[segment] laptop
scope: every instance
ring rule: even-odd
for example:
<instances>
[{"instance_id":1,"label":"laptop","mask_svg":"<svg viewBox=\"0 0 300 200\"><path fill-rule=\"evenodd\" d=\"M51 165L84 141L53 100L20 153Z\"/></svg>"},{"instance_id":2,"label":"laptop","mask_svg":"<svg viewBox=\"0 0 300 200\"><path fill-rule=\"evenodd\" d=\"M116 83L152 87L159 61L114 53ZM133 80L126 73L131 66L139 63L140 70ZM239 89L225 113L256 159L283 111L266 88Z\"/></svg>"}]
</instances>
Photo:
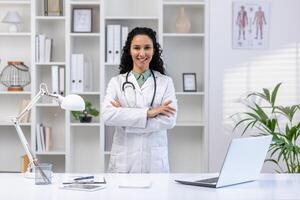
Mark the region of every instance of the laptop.
<instances>
[{"instance_id":1,"label":"laptop","mask_svg":"<svg viewBox=\"0 0 300 200\"><path fill-rule=\"evenodd\" d=\"M217 188L232 185L253 181L257 180L264 162L267 153L273 136L264 136L241 138L237 138L232 140L230 144L220 173L218 177L216 177L200 180L193 181L183 180L174 180L177 182L182 184L198 186Z\"/></svg>"}]
</instances>

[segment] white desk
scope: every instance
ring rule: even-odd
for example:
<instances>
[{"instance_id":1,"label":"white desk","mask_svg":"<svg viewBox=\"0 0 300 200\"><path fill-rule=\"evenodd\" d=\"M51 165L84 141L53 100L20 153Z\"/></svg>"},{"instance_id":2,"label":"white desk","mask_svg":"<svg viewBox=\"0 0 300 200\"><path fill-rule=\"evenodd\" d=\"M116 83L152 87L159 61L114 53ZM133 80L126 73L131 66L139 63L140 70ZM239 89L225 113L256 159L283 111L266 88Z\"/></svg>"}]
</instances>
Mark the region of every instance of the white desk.
<instances>
[{"instance_id":1,"label":"white desk","mask_svg":"<svg viewBox=\"0 0 300 200\"><path fill-rule=\"evenodd\" d=\"M53 184L39 186L34 184L34 180L23 178L22 174L9 174L5 173L0 175L0 200L18 200L22 199L31 200L72 200L115 200L113 199L139 200L143 199L150 200L183 200L187 199L191 200L224 199L264 199L300 199L300 174L262 174L258 181L217 189L183 185L174 182L174 179L185 177L195 177L195 180L199 178L207 177L207 174L146 174L142 175L134 174L103 174L107 181L107 188L93 192L89 192L58 189L58 183L61 179L62 174L55 175ZM118 187L118 182L123 179L133 179L142 178L153 180L151 188L145 189L128 189Z\"/></svg>"}]
</instances>

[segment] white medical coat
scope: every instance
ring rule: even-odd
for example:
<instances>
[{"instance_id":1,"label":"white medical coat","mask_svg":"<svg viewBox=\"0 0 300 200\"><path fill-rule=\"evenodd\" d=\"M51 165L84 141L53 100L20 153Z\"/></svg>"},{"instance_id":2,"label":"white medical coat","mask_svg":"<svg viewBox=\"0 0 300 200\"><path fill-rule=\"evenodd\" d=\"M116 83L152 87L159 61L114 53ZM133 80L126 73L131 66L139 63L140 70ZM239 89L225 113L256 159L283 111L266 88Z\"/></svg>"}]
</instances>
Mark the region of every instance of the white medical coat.
<instances>
[{"instance_id":1,"label":"white medical coat","mask_svg":"<svg viewBox=\"0 0 300 200\"><path fill-rule=\"evenodd\" d=\"M150 106L152 100L154 89L154 81L151 75L140 88L132 72L129 73L128 80L134 84L136 95L136 107L130 109L127 105L122 86L126 79L126 74L121 74L111 79L108 85L105 98L102 105L102 116L105 124L109 126L114 126L115 130L108 169L109 172L130 173L158 173L169 172L167 129L174 128L176 121L176 113L170 117L163 115L159 115L154 118L147 118L147 112ZM154 108L169 100L172 101L171 106L177 110L177 103L174 86L171 78L156 71L153 71L156 78L157 88L153 106ZM121 104L121 107L115 108L110 102L117 99Z\"/></svg>"}]
</instances>

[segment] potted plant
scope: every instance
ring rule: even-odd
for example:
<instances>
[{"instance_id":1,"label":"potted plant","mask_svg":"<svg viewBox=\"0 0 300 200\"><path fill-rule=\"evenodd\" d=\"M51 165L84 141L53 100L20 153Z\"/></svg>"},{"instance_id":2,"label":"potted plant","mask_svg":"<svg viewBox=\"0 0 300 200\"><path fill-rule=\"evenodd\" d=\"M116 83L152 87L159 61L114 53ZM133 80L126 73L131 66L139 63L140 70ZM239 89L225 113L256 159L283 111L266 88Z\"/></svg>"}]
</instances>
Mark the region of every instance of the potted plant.
<instances>
[{"instance_id":1,"label":"potted plant","mask_svg":"<svg viewBox=\"0 0 300 200\"><path fill-rule=\"evenodd\" d=\"M234 130L238 127L244 125L242 129L242 136L247 130L251 129L251 132L255 135L272 135L273 137L269 150L270 154L270 158L265 160L276 164L280 170L276 170L277 172L294 173L300 173L300 149L299 145L300 125L300 121L295 119L295 117L300 108L300 105L293 105L287 106L277 105L276 102L277 93L281 84L279 82L272 91L264 88L262 92L252 92L247 96L245 104L248 107L249 111L237 113L240 117L234 128ZM257 102L261 102L260 106Z\"/></svg>"},{"instance_id":2,"label":"potted plant","mask_svg":"<svg viewBox=\"0 0 300 200\"><path fill-rule=\"evenodd\" d=\"M87 101L85 101L85 110L81 111L73 111L71 112L73 116L75 119L76 120L80 120L81 123L87 123L91 122L92 118L92 116L97 117L99 115L99 111L95 108L93 107L91 102Z\"/></svg>"}]
</instances>

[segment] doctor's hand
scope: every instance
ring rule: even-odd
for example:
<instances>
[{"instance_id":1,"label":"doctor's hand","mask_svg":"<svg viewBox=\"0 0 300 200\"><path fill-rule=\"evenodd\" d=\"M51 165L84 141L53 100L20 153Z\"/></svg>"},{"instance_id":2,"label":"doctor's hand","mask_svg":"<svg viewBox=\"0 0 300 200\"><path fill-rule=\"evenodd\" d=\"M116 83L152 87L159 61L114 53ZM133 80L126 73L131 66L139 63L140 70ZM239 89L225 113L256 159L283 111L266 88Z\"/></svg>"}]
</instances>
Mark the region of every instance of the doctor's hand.
<instances>
[{"instance_id":1,"label":"doctor's hand","mask_svg":"<svg viewBox=\"0 0 300 200\"><path fill-rule=\"evenodd\" d=\"M117 100L113 100L112 102L111 100L111 104L115 107L117 108L121 107L121 105L119 101Z\"/></svg>"},{"instance_id":2,"label":"doctor's hand","mask_svg":"<svg viewBox=\"0 0 300 200\"><path fill-rule=\"evenodd\" d=\"M152 108L147 111L147 117L152 118L153 118L160 114L165 115L168 117L169 117L175 113L176 111L176 109L175 109L170 105L172 101L168 100L170 101L168 101L164 103L160 106L155 108Z\"/></svg>"}]
</instances>

